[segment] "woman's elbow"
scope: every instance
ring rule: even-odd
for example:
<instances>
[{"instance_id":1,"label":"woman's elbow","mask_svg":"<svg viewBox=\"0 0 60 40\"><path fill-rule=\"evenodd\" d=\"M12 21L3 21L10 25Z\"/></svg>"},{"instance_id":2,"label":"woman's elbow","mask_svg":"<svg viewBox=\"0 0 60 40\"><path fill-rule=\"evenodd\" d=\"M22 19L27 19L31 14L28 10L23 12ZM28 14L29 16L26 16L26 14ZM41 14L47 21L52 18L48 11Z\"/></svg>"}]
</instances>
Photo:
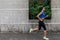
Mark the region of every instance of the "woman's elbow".
<instances>
[{"instance_id":1,"label":"woman's elbow","mask_svg":"<svg viewBox=\"0 0 60 40\"><path fill-rule=\"evenodd\" d=\"M39 18L39 16L35 16L38 18Z\"/></svg>"}]
</instances>

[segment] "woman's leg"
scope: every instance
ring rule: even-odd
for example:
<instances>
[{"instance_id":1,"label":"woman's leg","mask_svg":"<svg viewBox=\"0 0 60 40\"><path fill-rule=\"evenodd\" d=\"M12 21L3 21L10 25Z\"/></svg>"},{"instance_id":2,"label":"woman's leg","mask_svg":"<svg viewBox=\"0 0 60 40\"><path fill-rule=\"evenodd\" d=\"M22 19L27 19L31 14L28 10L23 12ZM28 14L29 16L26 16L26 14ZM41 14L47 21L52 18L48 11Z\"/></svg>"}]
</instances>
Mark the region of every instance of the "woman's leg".
<instances>
[{"instance_id":1,"label":"woman's leg","mask_svg":"<svg viewBox=\"0 0 60 40\"><path fill-rule=\"evenodd\" d=\"M46 37L47 31L45 29L43 32L43 36Z\"/></svg>"},{"instance_id":2,"label":"woman's leg","mask_svg":"<svg viewBox=\"0 0 60 40\"><path fill-rule=\"evenodd\" d=\"M41 25L39 21L39 27L34 27L33 30L34 32L35 30L38 31L41 29Z\"/></svg>"},{"instance_id":3,"label":"woman's leg","mask_svg":"<svg viewBox=\"0 0 60 40\"><path fill-rule=\"evenodd\" d=\"M32 31L38 30L38 28L36 26L35 28L31 28L30 30L30 34Z\"/></svg>"},{"instance_id":4,"label":"woman's leg","mask_svg":"<svg viewBox=\"0 0 60 40\"><path fill-rule=\"evenodd\" d=\"M41 22L39 20L39 27L35 27L30 29L30 32L35 31L35 30L38 31L41 29L41 23L40 25Z\"/></svg>"},{"instance_id":5,"label":"woman's leg","mask_svg":"<svg viewBox=\"0 0 60 40\"><path fill-rule=\"evenodd\" d=\"M45 31L44 29L43 34L44 35L43 39L49 40L50 39L46 37L47 33L46 29Z\"/></svg>"},{"instance_id":6,"label":"woman's leg","mask_svg":"<svg viewBox=\"0 0 60 40\"><path fill-rule=\"evenodd\" d=\"M43 33L43 34L45 38L47 33L46 29L45 24L43 24L42 27L44 28Z\"/></svg>"},{"instance_id":7,"label":"woman's leg","mask_svg":"<svg viewBox=\"0 0 60 40\"><path fill-rule=\"evenodd\" d=\"M44 28L43 33L44 38L43 36L44 39L49 39L45 36L47 35L46 27L44 23L44 21L42 27Z\"/></svg>"},{"instance_id":8,"label":"woman's leg","mask_svg":"<svg viewBox=\"0 0 60 40\"><path fill-rule=\"evenodd\" d=\"M34 27L33 30L33 31L38 30L38 27Z\"/></svg>"},{"instance_id":9,"label":"woman's leg","mask_svg":"<svg viewBox=\"0 0 60 40\"><path fill-rule=\"evenodd\" d=\"M36 30L37 30L37 31L41 29L41 21L39 21L39 26L34 28L33 31Z\"/></svg>"}]
</instances>

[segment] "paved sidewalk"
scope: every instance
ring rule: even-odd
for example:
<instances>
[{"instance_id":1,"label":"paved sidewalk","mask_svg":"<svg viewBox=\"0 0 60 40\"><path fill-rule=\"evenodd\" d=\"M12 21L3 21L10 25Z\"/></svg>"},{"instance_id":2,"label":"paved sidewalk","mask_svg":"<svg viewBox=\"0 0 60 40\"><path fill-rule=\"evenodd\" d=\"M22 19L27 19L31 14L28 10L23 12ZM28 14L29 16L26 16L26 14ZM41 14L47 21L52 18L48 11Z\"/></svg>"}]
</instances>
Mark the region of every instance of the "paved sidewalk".
<instances>
[{"instance_id":1,"label":"paved sidewalk","mask_svg":"<svg viewBox=\"0 0 60 40\"><path fill-rule=\"evenodd\" d=\"M35 33L0 33L0 40L43 40L42 37L43 37L42 33L36 32L37 33L33 32ZM47 35L50 39L51 40L60 40L60 33L53 32L49 32L51 33L47 33L49 34Z\"/></svg>"}]
</instances>

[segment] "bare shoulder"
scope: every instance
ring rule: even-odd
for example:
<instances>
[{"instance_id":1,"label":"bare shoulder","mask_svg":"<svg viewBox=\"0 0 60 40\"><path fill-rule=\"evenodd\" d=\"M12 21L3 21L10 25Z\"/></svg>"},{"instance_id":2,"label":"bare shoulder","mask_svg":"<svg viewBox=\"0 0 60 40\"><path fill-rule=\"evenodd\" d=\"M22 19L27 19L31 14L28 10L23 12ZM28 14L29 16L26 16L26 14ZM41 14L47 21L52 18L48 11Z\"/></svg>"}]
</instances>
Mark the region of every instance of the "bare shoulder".
<instances>
[{"instance_id":1,"label":"bare shoulder","mask_svg":"<svg viewBox=\"0 0 60 40\"><path fill-rule=\"evenodd\" d=\"M43 13L41 12L39 13L37 14L40 15Z\"/></svg>"},{"instance_id":2,"label":"bare shoulder","mask_svg":"<svg viewBox=\"0 0 60 40\"><path fill-rule=\"evenodd\" d=\"M40 14L41 16L42 12L41 12L40 13L39 12L37 16L38 18Z\"/></svg>"}]
</instances>

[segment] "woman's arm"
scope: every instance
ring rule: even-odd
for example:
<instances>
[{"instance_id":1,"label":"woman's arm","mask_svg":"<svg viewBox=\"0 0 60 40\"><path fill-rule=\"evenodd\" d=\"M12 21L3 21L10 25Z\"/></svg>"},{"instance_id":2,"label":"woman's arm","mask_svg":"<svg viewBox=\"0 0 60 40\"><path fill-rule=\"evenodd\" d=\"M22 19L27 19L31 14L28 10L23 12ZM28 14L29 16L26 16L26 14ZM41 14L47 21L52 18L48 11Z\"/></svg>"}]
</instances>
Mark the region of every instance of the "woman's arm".
<instances>
[{"instance_id":1,"label":"woman's arm","mask_svg":"<svg viewBox=\"0 0 60 40\"><path fill-rule=\"evenodd\" d=\"M45 17L45 18L49 16L48 15L46 16Z\"/></svg>"},{"instance_id":2,"label":"woman's arm","mask_svg":"<svg viewBox=\"0 0 60 40\"><path fill-rule=\"evenodd\" d=\"M41 21L43 21L43 19L39 17L41 15L41 11L37 16L37 18Z\"/></svg>"}]
</instances>

